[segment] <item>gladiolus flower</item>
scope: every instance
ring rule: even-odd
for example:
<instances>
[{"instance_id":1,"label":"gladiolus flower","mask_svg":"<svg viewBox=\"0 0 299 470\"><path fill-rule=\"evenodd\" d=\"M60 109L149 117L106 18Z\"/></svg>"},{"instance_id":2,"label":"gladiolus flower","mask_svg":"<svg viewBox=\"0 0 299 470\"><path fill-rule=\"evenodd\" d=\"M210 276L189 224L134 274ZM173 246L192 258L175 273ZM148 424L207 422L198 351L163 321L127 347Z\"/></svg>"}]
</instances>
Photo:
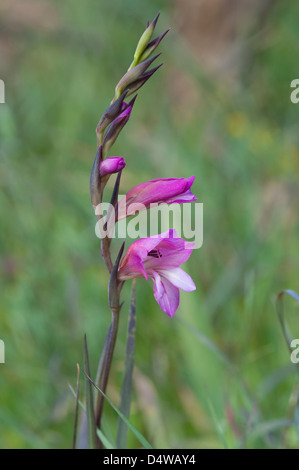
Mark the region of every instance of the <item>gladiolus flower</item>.
<instances>
[{"instance_id":1,"label":"gladiolus flower","mask_svg":"<svg viewBox=\"0 0 299 470\"><path fill-rule=\"evenodd\" d=\"M120 171L124 168L126 164L123 158L124 157L118 157L114 156L116 157L111 157L107 158L101 162L100 167L100 177L103 177Z\"/></svg>"},{"instance_id":2,"label":"gladiolus flower","mask_svg":"<svg viewBox=\"0 0 299 470\"><path fill-rule=\"evenodd\" d=\"M149 208L151 204L168 203L166 204L191 202L197 200L197 199L190 190L195 178L194 176L189 178L180 178L158 179L152 180L138 185L133 188L119 201L117 209L117 220L120 220L136 213L136 211L144 210Z\"/></svg>"},{"instance_id":3,"label":"gladiolus flower","mask_svg":"<svg viewBox=\"0 0 299 470\"><path fill-rule=\"evenodd\" d=\"M120 264L118 274L118 279L122 281L129 279L143 277L147 279L152 278L154 287L154 296L162 310L172 318L179 305L179 289L188 292L196 289L194 282L188 274L180 268L180 265L187 261L190 256L195 244L178 237L174 228L160 235L136 240L128 249Z\"/></svg>"}]
</instances>

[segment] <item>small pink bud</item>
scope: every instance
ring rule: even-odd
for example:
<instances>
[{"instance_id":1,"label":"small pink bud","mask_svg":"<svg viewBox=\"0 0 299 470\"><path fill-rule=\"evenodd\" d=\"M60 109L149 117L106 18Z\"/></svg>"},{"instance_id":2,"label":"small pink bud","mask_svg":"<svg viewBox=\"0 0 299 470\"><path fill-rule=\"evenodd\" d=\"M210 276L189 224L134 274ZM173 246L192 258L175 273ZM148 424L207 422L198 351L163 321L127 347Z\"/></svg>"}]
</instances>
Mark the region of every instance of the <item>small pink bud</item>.
<instances>
[{"instance_id":1,"label":"small pink bud","mask_svg":"<svg viewBox=\"0 0 299 470\"><path fill-rule=\"evenodd\" d=\"M120 171L124 168L126 164L123 158L124 157L120 157L114 156L116 157L111 157L107 158L101 162L100 167L100 175L101 177L115 173L116 173Z\"/></svg>"}]
</instances>

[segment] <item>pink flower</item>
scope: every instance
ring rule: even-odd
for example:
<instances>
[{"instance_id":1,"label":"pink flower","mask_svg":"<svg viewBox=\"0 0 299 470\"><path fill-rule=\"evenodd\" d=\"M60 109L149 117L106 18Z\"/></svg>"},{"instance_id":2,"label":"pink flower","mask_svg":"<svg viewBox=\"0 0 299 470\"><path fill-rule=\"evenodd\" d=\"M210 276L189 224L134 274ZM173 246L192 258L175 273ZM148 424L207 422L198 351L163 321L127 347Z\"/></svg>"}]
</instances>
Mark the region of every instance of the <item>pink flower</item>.
<instances>
[{"instance_id":1,"label":"pink flower","mask_svg":"<svg viewBox=\"0 0 299 470\"><path fill-rule=\"evenodd\" d=\"M154 288L154 296L162 310L172 318L177 309L179 304L179 289L188 292L197 289L191 277L179 267L189 258L194 247L194 243L188 242L181 238L178 238L175 229L170 229L169 231L156 236L136 240L128 249L120 264L118 275L119 280L124 280L141 277L153 279Z\"/></svg>"},{"instance_id":2,"label":"pink flower","mask_svg":"<svg viewBox=\"0 0 299 470\"><path fill-rule=\"evenodd\" d=\"M111 157L107 158L101 162L100 167L100 175L101 177L112 174L118 172L124 168L126 164L123 158L124 157L118 157L114 156L116 157Z\"/></svg>"},{"instance_id":3,"label":"pink flower","mask_svg":"<svg viewBox=\"0 0 299 470\"><path fill-rule=\"evenodd\" d=\"M117 209L117 220L120 220L136 213L136 211L144 210L149 208L151 204L165 203L169 204L191 202L197 200L190 189L194 181L195 177L191 177L189 178L179 178L157 179L142 183L134 187L119 201Z\"/></svg>"}]
</instances>

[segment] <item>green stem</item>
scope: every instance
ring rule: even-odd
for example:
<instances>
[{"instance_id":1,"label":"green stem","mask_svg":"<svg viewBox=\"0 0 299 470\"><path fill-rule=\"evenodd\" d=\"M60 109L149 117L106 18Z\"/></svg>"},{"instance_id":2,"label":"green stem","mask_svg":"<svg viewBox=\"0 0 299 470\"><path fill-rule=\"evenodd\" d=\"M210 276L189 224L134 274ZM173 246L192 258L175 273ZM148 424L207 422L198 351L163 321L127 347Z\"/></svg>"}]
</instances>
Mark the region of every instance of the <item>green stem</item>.
<instances>
[{"instance_id":1,"label":"green stem","mask_svg":"<svg viewBox=\"0 0 299 470\"><path fill-rule=\"evenodd\" d=\"M106 390L108 382L111 366L116 340L118 330L119 318L119 305L116 309L115 306L112 310L112 322L106 338L104 353L100 362L102 362L98 376L99 383L99 389L106 394ZM99 394L97 400L96 408L95 417L96 426L100 429L104 402L104 398L102 394Z\"/></svg>"},{"instance_id":2,"label":"green stem","mask_svg":"<svg viewBox=\"0 0 299 470\"><path fill-rule=\"evenodd\" d=\"M127 335L126 352L124 366L124 372L121 390L121 398L119 410L128 420L130 416L130 411L132 392L135 347L136 325L136 279L133 279L131 299L130 310L128 325ZM126 447L128 426L124 420L119 417L118 424L116 444L116 449L125 449Z\"/></svg>"}]
</instances>

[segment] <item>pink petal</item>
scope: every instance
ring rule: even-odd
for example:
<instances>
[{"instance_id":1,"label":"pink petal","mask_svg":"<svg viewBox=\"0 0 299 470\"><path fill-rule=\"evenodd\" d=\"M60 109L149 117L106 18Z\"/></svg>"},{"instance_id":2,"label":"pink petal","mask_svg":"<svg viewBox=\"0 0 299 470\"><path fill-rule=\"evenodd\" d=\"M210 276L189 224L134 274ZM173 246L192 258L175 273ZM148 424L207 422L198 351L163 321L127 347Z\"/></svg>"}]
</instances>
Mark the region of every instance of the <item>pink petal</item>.
<instances>
[{"instance_id":1,"label":"pink petal","mask_svg":"<svg viewBox=\"0 0 299 470\"><path fill-rule=\"evenodd\" d=\"M100 176L105 176L114 173L118 172L124 168L126 164L123 158L124 157L109 157L107 158L101 162L100 167Z\"/></svg>"},{"instance_id":2,"label":"pink petal","mask_svg":"<svg viewBox=\"0 0 299 470\"><path fill-rule=\"evenodd\" d=\"M154 286L154 296L160 307L168 316L173 317L179 305L179 289L166 279L162 279L157 273L153 272L150 276L153 278Z\"/></svg>"},{"instance_id":3,"label":"pink petal","mask_svg":"<svg viewBox=\"0 0 299 470\"><path fill-rule=\"evenodd\" d=\"M175 268L165 271L167 270L160 270L159 273L175 286L180 289L187 292L190 292L197 289L192 279L183 269L178 267L179 268Z\"/></svg>"},{"instance_id":4,"label":"pink petal","mask_svg":"<svg viewBox=\"0 0 299 470\"><path fill-rule=\"evenodd\" d=\"M142 260L138 254L132 253L129 257L124 257L119 268L118 275L119 280L124 280L136 278L141 277L148 279L147 273L144 267Z\"/></svg>"},{"instance_id":5,"label":"pink petal","mask_svg":"<svg viewBox=\"0 0 299 470\"><path fill-rule=\"evenodd\" d=\"M195 177L194 176L189 178L179 178L157 179L142 183L132 188L118 204L118 220L120 220L131 215L135 214L135 210L132 204L142 204L145 211L151 204L162 203L182 203L197 200L190 189L194 181Z\"/></svg>"},{"instance_id":6,"label":"pink petal","mask_svg":"<svg viewBox=\"0 0 299 470\"><path fill-rule=\"evenodd\" d=\"M179 204L187 202L192 202L197 200L197 199L194 195L190 189L188 189L188 190L178 196L176 196L172 198L167 199L166 203L167 202L169 204L175 203Z\"/></svg>"},{"instance_id":7,"label":"pink petal","mask_svg":"<svg viewBox=\"0 0 299 470\"><path fill-rule=\"evenodd\" d=\"M158 246L157 246L163 255L160 265L161 269L173 268L178 267L182 264L186 262L189 258L195 245L195 242L188 242L181 238L173 238L163 238Z\"/></svg>"},{"instance_id":8,"label":"pink petal","mask_svg":"<svg viewBox=\"0 0 299 470\"><path fill-rule=\"evenodd\" d=\"M178 178L160 179L152 180L147 182L137 186L136 189L139 186L139 191L136 195L137 200L147 206L150 204L162 202L169 202L167 201L175 202L179 200L181 196L185 197L187 192L189 195L189 200L193 200L194 196L190 190L190 188L194 182L195 177L189 178ZM186 199L183 200L186 202Z\"/></svg>"},{"instance_id":9,"label":"pink petal","mask_svg":"<svg viewBox=\"0 0 299 470\"><path fill-rule=\"evenodd\" d=\"M148 252L154 249L159 244L161 235L155 237L150 237L136 240L131 244L126 253L120 264L118 278L124 280L142 276L147 279L147 275L143 261L147 258Z\"/></svg>"}]
</instances>

